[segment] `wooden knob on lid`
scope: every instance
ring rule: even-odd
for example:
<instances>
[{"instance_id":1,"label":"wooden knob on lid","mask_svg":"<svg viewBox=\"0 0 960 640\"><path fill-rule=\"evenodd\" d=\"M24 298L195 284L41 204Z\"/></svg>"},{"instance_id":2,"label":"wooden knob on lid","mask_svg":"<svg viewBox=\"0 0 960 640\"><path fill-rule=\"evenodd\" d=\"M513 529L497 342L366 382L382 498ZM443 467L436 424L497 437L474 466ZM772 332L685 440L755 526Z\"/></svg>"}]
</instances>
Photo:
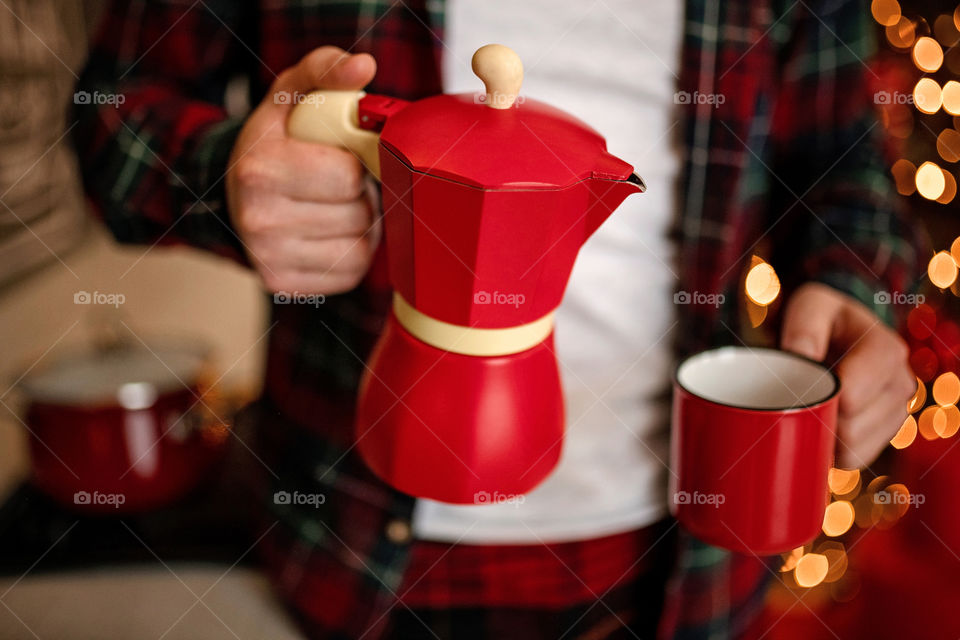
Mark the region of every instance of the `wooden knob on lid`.
<instances>
[{"instance_id":1,"label":"wooden knob on lid","mask_svg":"<svg viewBox=\"0 0 960 640\"><path fill-rule=\"evenodd\" d=\"M472 59L472 68L474 72L485 84L486 96L486 103L489 107L497 109L509 109L515 102L519 93L523 78L523 65L518 55L511 49L505 46L497 44L490 44L482 47L476 51Z\"/></svg>"}]
</instances>

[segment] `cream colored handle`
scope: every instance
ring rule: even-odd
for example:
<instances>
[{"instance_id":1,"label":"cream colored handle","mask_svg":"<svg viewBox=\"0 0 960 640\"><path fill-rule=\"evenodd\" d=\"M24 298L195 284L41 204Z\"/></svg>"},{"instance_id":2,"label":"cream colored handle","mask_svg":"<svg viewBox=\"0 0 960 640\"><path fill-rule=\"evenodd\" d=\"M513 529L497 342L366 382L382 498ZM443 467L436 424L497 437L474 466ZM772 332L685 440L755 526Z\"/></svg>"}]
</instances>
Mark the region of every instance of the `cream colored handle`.
<instances>
[{"instance_id":1,"label":"cream colored handle","mask_svg":"<svg viewBox=\"0 0 960 640\"><path fill-rule=\"evenodd\" d=\"M503 45L495 44L490 44L482 47L476 51L472 59L472 68L474 72L485 84L486 96L486 105L496 109L508 109L512 107L518 96L523 78L523 67L521 59L513 50Z\"/></svg>"},{"instance_id":2,"label":"cream colored handle","mask_svg":"<svg viewBox=\"0 0 960 640\"><path fill-rule=\"evenodd\" d=\"M287 131L293 138L343 148L355 154L376 179L380 180L379 149L379 135L375 132L359 128L358 103L365 94L361 91L318 90L299 97L299 101L292 109L287 122Z\"/></svg>"}]
</instances>

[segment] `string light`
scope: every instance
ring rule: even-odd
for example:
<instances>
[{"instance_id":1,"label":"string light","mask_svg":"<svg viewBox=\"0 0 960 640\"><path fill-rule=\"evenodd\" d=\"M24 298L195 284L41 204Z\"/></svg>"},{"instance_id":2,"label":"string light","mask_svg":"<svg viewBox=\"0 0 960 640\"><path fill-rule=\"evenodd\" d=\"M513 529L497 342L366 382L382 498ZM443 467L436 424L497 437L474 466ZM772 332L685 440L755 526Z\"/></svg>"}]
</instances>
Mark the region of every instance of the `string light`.
<instances>
[{"instance_id":1,"label":"string light","mask_svg":"<svg viewBox=\"0 0 960 640\"><path fill-rule=\"evenodd\" d=\"M891 26L896 24L901 16L901 9L897 0L874 0L871 4L871 13L875 20L882 26Z\"/></svg>"},{"instance_id":2,"label":"string light","mask_svg":"<svg viewBox=\"0 0 960 640\"><path fill-rule=\"evenodd\" d=\"M960 83L955 80L949 80L943 86L941 92L941 99L944 110L951 115L960 115Z\"/></svg>"},{"instance_id":3,"label":"string light","mask_svg":"<svg viewBox=\"0 0 960 640\"><path fill-rule=\"evenodd\" d=\"M804 547L800 546L787 553L782 556L784 562L780 569L781 572L785 572L792 571L796 566L798 561L803 555L804 551Z\"/></svg>"},{"instance_id":4,"label":"string light","mask_svg":"<svg viewBox=\"0 0 960 640\"><path fill-rule=\"evenodd\" d=\"M903 449L909 446L915 441L918 430L917 422L913 415L908 415L901 427L890 443L895 449Z\"/></svg>"},{"instance_id":5,"label":"string light","mask_svg":"<svg viewBox=\"0 0 960 640\"><path fill-rule=\"evenodd\" d=\"M942 407L955 404L960 398L960 379L954 372L946 372L937 377L933 384L932 393L935 402Z\"/></svg>"},{"instance_id":6,"label":"string light","mask_svg":"<svg viewBox=\"0 0 960 640\"><path fill-rule=\"evenodd\" d=\"M836 468L831 468L828 473L828 485L832 493L839 496L848 494L855 490L859 484L861 479L859 469L847 470Z\"/></svg>"},{"instance_id":7,"label":"string light","mask_svg":"<svg viewBox=\"0 0 960 640\"><path fill-rule=\"evenodd\" d=\"M951 128L943 130L938 136L937 141L937 151L941 158L947 162L953 163L960 160L960 132Z\"/></svg>"},{"instance_id":8,"label":"string light","mask_svg":"<svg viewBox=\"0 0 960 640\"><path fill-rule=\"evenodd\" d=\"M916 25L913 21L901 16L895 24L886 27L885 32L887 39L894 48L903 49L908 49L914 44L916 35Z\"/></svg>"},{"instance_id":9,"label":"string light","mask_svg":"<svg viewBox=\"0 0 960 640\"><path fill-rule=\"evenodd\" d=\"M932 38L926 36L916 39L913 49L912 58L917 67L923 71L931 73L937 71L941 66L943 62L943 51L939 43Z\"/></svg>"},{"instance_id":10,"label":"string light","mask_svg":"<svg viewBox=\"0 0 960 640\"><path fill-rule=\"evenodd\" d=\"M942 46L947 47L951 47L960 42L960 34L954 22L952 15L946 14L940 14L934 22L934 34Z\"/></svg>"},{"instance_id":11,"label":"string light","mask_svg":"<svg viewBox=\"0 0 960 640\"><path fill-rule=\"evenodd\" d=\"M884 504L883 520L894 521L905 515L910 506L910 492L904 484L900 483L895 483L887 486L884 490L889 496L888 500Z\"/></svg>"},{"instance_id":12,"label":"string light","mask_svg":"<svg viewBox=\"0 0 960 640\"><path fill-rule=\"evenodd\" d=\"M919 434L926 440L931 441L939 438L939 434L933 423L937 418L938 412L940 408L935 406L931 406L922 411L917 421ZM943 422L939 425L941 432L945 426L946 416L941 413L940 418Z\"/></svg>"},{"instance_id":13,"label":"string light","mask_svg":"<svg viewBox=\"0 0 960 640\"><path fill-rule=\"evenodd\" d=\"M952 257L957 264L960 265L960 235L952 241L950 252Z\"/></svg>"},{"instance_id":14,"label":"string light","mask_svg":"<svg viewBox=\"0 0 960 640\"><path fill-rule=\"evenodd\" d=\"M822 544L817 551L826 557L828 561L829 568L823 582L828 583L835 582L841 578L846 571L848 564L847 556L842 544L835 541L829 541Z\"/></svg>"},{"instance_id":15,"label":"string light","mask_svg":"<svg viewBox=\"0 0 960 640\"><path fill-rule=\"evenodd\" d=\"M896 185L897 190L901 195L908 196L913 194L916 190L915 176L916 172L916 165L905 159L899 159L894 164L891 169Z\"/></svg>"},{"instance_id":16,"label":"string light","mask_svg":"<svg viewBox=\"0 0 960 640\"><path fill-rule=\"evenodd\" d=\"M952 74L960 74L960 49L957 49L956 46L951 46L945 53L944 65Z\"/></svg>"},{"instance_id":17,"label":"string light","mask_svg":"<svg viewBox=\"0 0 960 640\"><path fill-rule=\"evenodd\" d=\"M942 170L937 164L928 161L923 163L917 170L915 177L915 181L918 193L925 198L931 200L935 200L942 195L946 186L946 181Z\"/></svg>"},{"instance_id":18,"label":"string light","mask_svg":"<svg viewBox=\"0 0 960 640\"><path fill-rule=\"evenodd\" d=\"M924 406L926 399L926 387L922 380L917 377L917 389L914 395L908 403L907 409L908 413L914 413L920 410Z\"/></svg>"},{"instance_id":19,"label":"string light","mask_svg":"<svg viewBox=\"0 0 960 640\"><path fill-rule=\"evenodd\" d=\"M952 174L945 170L943 170L944 184L944 189L940 196L935 201L941 204L948 204L955 198L957 191L957 184L955 179Z\"/></svg>"},{"instance_id":20,"label":"string light","mask_svg":"<svg viewBox=\"0 0 960 640\"><path fill-rule=\"evenodd\" d=\"M827 575L829 563L826 557L822 554L808 553L801 557L797 562L794 572L794 577L797 583L800 587L809 588L821 583Z\"/></svg>"},{"instance_id":21,"label":"string light","mask_svg":"<svg viewBox=\"0 0 960 640\"><path fill-rule=\"evenodd\" d=\"M955 282L958 274L957 264L950 253L945 251L941 251L934 255L931 259L928 265L928 275L932 283L940 289L947 289Z\"/></svg>"},{"instance_id":22,"label":"string light","mask_svg":"<svg viewBox=\"0 0 960 640\"><path fill-rule=\"evenodd\" d=\"M845 534L852 526L855 519L855 512L852 504L844 500L833 502L826 507L822 526L823 533L830 537L835 537Z\"/></svg>"},{"instance_id":23,"label":"string light","mask_svg":"<svg viewBox=\"0 0 960 640\"><path fill-rule=\"evenodd\" d=\"M945 439L954 436L960 429L960 410L954 405L949 405L941 408L946 419L941 432L939 432L940 437Z\"/></svg>"},{"instance_id":24,"label":"string light","mask_svg":"<svg viewBox=\"0 0 960 640\"><path fill-rule=\"evenodd\" d=\"M903 104L891 104L889 103L882 106L880 113L882 124L889 135L897 138L904 139L908 138L913 131L914 125L914 117L911 109Z\"/></svg>"},{"instance_id":25,"label":"string light","mask_svg":"<svg viewBox=\"0 0 960 640\"><path fill-rule=\"evenodd\" d=\"M773 267L764 261L760 261L751 268L746 276L745 285L746 295L755 303L762 306L767 306L776 300L780 291L780 281Z\"/></svg>"},{"instance_id":26,"label":"string light","mask_svg":"<svg viewBox=\"0 0 960 640\"><path fill-rule=\"evenodd\" d=\"M916 84L913 90L913 97L916 108L923 113L928 114L936 113L940 108L942 104L942 91L940 86L937 82L930 78L921 78Z\"/></svg>"},{"instance_id":27,"label":"string light","mask_svg":"<svg viewBox=\"0 0 960 640\"><path fill-rule=\"evenodd\" d=\"M920 379L924 381L931 381L935 376L939 367L939 363L937 355L929 347L923 346L912 352L909 359L911 367Z\"/></svg>"}]
</instances>

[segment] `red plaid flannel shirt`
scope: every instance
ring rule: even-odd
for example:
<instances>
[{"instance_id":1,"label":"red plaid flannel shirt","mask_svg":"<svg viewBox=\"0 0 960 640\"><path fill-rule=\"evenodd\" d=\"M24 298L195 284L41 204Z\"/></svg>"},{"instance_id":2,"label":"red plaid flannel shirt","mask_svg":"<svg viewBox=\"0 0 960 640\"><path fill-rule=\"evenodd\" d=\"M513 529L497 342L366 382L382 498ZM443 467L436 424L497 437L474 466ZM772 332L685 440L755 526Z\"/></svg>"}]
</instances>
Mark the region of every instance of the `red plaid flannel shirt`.
<instances>
[{"instance_id":1,"label":"red plaid flannel shirt","mask_svg":"<svg viewBox=\"0 0 960 640\"><path fill-rule=\"evenodd\" d=\"M752 253L762 253L779 271L786 291L807 279L823 281L872 305L876 291L907 291L915 278L917 257L910 229L894 214L873 111L871 73L865 61L873 45L865 8L853 1L687 0L679 91L723 94L723 104L689 103L680 106L684 160L681 208L675 231L680 250L680 290L727 296L728 304L687 306L682 319L678 352L742 340L745 332L737 292ZM231 76L248 76L252 100L261 100L275 76L313 48L327 44L374 54L380 67L370 91L411 99L440 92L442 1L363 2L115 0L109 8L78 87L89 92L123 93L123 104L78 104L76 135L87 190L118 240L137 243L190 244L245 262L242 245L225 210L223 176L242 119L228 117L223 107L224 88ZM255 408L261 415L264 458L273 471L262 487L269 532L262 546L279 586L312 629L329 637L375 637L387 629L410 556L408 526L413 500L382 485L351 452L351 408L363 361L380 326L388 298L377 270L365 285L315 308L304 305L274 306L264 400ZM727 637L741 631L760 605L768 568L761 559L733 554L682 536L662 622L663 637ZM328 497L322 508L307 511L268 500L275 490L321 491Z\"/></svg>"}]
</instances>

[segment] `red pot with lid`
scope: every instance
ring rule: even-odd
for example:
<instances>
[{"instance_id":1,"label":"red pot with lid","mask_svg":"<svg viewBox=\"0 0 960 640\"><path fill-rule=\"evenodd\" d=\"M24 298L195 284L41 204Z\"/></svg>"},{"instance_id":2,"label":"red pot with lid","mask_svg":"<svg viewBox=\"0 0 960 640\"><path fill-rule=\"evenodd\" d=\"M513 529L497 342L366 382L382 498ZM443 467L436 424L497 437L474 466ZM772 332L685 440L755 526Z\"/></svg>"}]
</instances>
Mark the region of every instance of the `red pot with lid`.
<instances>
[{"instance_id":1,"label":"red pot with lid","mask_svg":"<svg viewBox=\"0 0 960 640\"><path fill-rule=\"evenodd\" d=\"M382 182L383 215L390 280L395 292L392 312L371 357L359 393L356 423L357 447L369 466L390 484L414 496L468 504L485 491L516 495L532 489L547 476L559 459L564 427L563 401L553 344L553 314L560 303L579 248L628 195L646 190L630 165L608 153L604 139L587 125L559 109L519 95L523 66L514 52L500 45L487 45L476 52L472 66L485 85L485 94L440 95L413 102L349 91L318 91L307 96L291 112L287 128L293 137L351 149Z\"/></svg>"},{"instance_id":2,"label":"red pot with lid","mask_svg":"<svg viewBox=\"0 0 960 640\"><path fill-rule=\"evenodd\" d=\"M75 353L24 377L19 386L27 402L25 416L32 466L32 482L46 494L70 508L84 512L127 513L152 509L172 502L196 486L219 453L225 435L224 426L207 421L203 413L209 400L201 401L200 380L207 360L204 350L192 345L151 346L115 345L108 348Z\"/></svg>"}]
</instances>

